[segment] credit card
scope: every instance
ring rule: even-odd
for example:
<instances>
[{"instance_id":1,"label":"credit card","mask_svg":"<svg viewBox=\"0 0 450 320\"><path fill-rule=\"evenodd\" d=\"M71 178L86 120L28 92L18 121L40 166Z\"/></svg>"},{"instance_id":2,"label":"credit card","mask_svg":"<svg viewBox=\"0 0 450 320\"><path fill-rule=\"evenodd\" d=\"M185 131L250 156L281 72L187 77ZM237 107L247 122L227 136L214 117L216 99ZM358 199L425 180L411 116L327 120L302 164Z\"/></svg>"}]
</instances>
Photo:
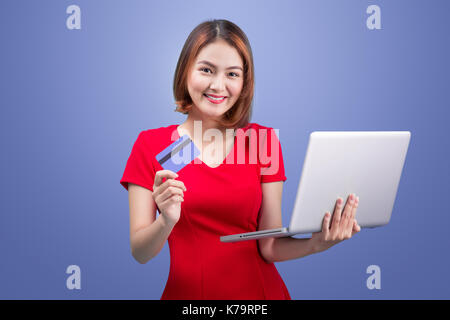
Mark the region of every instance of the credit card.
<instances>
[{"instance_id":1,"label":"credit card","mask_svg":"<svg viewBox=\"0 0 450 320\"><path fill-rule=\"evenodd\" d=\"M189 136L185 134L177 140L171 144L157 155L156 154L156 159L163 168L163 169L170 170L176 173L182 169L193 160L200 155L200 151L195 145L189 137Z\"/></svg>"}]
</instances>

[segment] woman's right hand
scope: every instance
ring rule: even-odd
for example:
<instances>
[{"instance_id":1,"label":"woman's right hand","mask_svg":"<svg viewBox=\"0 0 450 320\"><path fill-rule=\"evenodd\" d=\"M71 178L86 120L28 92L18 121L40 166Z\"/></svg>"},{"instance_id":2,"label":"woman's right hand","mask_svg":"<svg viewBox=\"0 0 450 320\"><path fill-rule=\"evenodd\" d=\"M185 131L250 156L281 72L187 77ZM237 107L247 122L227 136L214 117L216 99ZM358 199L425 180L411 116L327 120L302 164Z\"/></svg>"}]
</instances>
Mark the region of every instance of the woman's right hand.
<instances>
[{"instance_id":1,"label":"woman's right hand","mask_svg":"<svg viewBox=\"0 0 450 320\"><path fill-rule=\"evenodd\" d=\"M184 200L184 192L186 188L183 182L175 180L179 175L170 170L160 170L156 172L153 188L152 196L165 222L171 225L175 225L180 218L181 204ZM165 182L162 182L163 178L167 178Z\"/></svg>"}]
</instances>

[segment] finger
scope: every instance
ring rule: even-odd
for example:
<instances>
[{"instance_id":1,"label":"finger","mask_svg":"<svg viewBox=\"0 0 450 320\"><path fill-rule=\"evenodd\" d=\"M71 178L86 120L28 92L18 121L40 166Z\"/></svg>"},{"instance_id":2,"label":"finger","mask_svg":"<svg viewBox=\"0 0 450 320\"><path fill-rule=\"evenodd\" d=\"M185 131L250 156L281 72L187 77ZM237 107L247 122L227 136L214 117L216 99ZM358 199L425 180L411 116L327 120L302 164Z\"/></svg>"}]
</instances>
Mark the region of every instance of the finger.
<instances>
[{"instance_id":1,"label":"finger","mask_svg":"<svg viewBox=\"0 0 450 320\"><path fill-rule=\"evenodd\" d=\"M339 228L339 224L340 224L342 208L343 200L342 198L338 198L336 202L336 204L332 219L332 221L330 233L333 235L334 235L338 232Z\"/></svg>"},{"instance_id":2,"label":"finger","mask_svg":"<svg viewBox=\"0 0 450 320\"><path fill-rule=\"evenodd\" d=\"M323 220L322 228L322 232L325 238L327 238L329 234L330 226L331 216L332 215L328 212L327 211Z\"/></svg>"},{"instance_id":3,"label":"finger","mask_svg":"<svg viewBox=\"0 0 450 320\"><path fill-rule=\"evenodd\" d=\"M164 201L169 198L175 195L181 196L183 199L184 197L183 191L179 188L174 186L169 186L160 194L159 199L160 201Z\"/></svg>"},{"instance_id":4,"label":"finger","mask_svg":"<svg viewBox=\"0 0 450 320\"><path fill-rule=\"evenodd\" d=\"M154 188L156 185L156 187L160 186L163 181L163 178L170 178L174 179L178 177L178 174L170 170L166 170L168 169L164 170L160 170L156 172L155 177L154 184Z\"/></svg>"},{"instance_id":5,"label":"finger","mask_svg":"<svg viewBox=\"0 0 450 320\"><path fill-rule=\"evenodd\" d=\"M184 200L183 198L177 195L172 197L171 197L162 202L161 206L164 207L166 207L172 204L179 203L183 202Z\"/></svg>"},{"instance_id":6,"label":"finger","mask_svg":"<svg viewBox=\"0 0 450 320\"><path fill-rule=\"evenodd\" d=\"M359 197L355 197L354 204L352 210L351 219L353 220L355 218L356 214L356 209L358 208L359 202Z\"/></svg>"},{"instance_id":7,"label":"finger","mask_svg":"<svg viewBox=\"0 0 450 320\"><path fill-rule=\"evenodd\" d=\"M352 236L357 233L360 232L361 228L358 224L356 220L354 220L352 231Z\"/></svg>"},{"instance_id":8,"label":"finger","mask_svg":"<svg viewBox=\"0 0 450 320\"><path fill-rule=\"evenodd\" d=\"M160 202L160 206L163 208L168 208L166 207L174 203L179 202L183 202L184 200L184 198L178 195L173 195L164 200Z\"/></svg>"},{"instance_id":9,"label":"finger","mask_svg":"<svg viewBox=\"0 0 450 320\"><path fill-rule=\"evenodd\" d=\"M353 233L356 213L356 212L359 202L359 197L354 197L354 201L349 220L349 223L347 229L347 233L350 238Z\"/></svg>"},{"instance_id":10,"label":"finger","mask_svg":"<svg viewBox=\"0 0 450 320\"><path fill-rule=\"evenodd\" d=\"M360 226L358 225L356 220L354 220L352 231L358 232L360 230Z\"/></svg>"},{"instance_id":11,"label":"finger","mask_svg":"<svg viewBox=\"0 0 450 320\"><path fill-rule=\"evenodd\" d=\"M186 191L186 188L183 182L179 180L171 179L172 178L168 179L163 183L160 185L160 189L163 190L164 190L170 186L176 187L181 189L182 190ZM162 190L161 192L163 192Z\"/></svg>"},{"instance_id":12,"label":"finger","mask_svg":"<svg viewBox=\"0 0 450 320\"><path fill-rule=\"evenodd\" d=\"M182 191L186 191L186 187L185 187L183 182L181 181L176 180L172 179L168 179L158 187L157 186L155 190L154 188L154 198L161 194L165 194L166 190L170 187L173 187L178 189ZM168 197L163 197L163 199L166 199Z\"/></svg>"},{"instance_id":13,"label":"finger","mask_svg":"<svg viewBox=\"0 0 450 320\"><path fill-rule=\"evenodd\" d=\"M176 180L173 178L167 178L168 179L167 180L157 186L154 185L154 189L155 197L159 194L163 193L167 187L171 186L175 186L179 187L185 191L186 191L186 188L183 182L178 180ZM178 176L177 174L172 171L168 170L164 170L169 172L170 175L172 173ZM166 177L163 176L162 178L166 178ZM157 171L159 172L163 171L162 169L161 171Z\"/></svg>"},{"instance_id":14,"label":"finger","mask_svg":"<svg viewBox=\"0 0 450 320\"><path fill-rule=\"evenodd\" d=\"M353 225L353 221L355 220L356 213L359 203L359 197L356 197L354 201L354 203L352 209L351 216L350 218L352 222L352 226Z\"/></svg>"},{"instance_id":15,"label":"finger","mask_svg":"<svg viewBox=\"0 0 450 320\"><path fill-rule=\"evenodd\" d=\"M344 209L341 220L341 226L342 230L344 233L348 232L350 228L351 228L353 223L352 220L350 220L352 212L354 201L354 194L350 194L347 200L347 202Z\"/></svg>"}]
</instances>

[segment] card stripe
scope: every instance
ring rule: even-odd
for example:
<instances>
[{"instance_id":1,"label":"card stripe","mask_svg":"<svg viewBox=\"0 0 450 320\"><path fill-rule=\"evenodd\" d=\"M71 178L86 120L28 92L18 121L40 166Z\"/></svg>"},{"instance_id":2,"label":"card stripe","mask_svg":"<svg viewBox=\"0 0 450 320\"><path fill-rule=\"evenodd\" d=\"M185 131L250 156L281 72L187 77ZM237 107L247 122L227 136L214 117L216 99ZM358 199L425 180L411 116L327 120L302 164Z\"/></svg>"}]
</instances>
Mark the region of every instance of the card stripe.
<instances>
[{"instance_id":1,"label":"card stripe","mask_svg":"<svg viewBox=\"0 0 450 320\"><path fill-rule=\"evenodd\" d=\"M187 145L191 143L191 139L189 138L188 138L163 157L162 156L161 160L158 162L162 165L167 161L175 154L177 153Z\"/></svg>"}]
</instances>

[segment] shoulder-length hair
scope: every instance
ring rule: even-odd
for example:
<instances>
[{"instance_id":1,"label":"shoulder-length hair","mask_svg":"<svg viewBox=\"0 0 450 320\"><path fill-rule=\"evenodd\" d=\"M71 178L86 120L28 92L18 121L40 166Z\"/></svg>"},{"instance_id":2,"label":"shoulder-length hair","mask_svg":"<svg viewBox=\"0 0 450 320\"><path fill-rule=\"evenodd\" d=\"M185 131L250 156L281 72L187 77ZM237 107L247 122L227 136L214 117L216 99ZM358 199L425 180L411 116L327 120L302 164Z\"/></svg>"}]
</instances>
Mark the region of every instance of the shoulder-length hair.
<instances>
[{"instance_id":1,"label":"shoulder-length hair","mask_svg":"<svg viewBox=\"0 0 450 320\"><path fill-rule=\"evenodd\" d=\"M223 39L237 50L243 61L244 72L243 81L243 87L240 96L233 106L227 111L219 121L219 125L229 128L241 128L247 126L251 118L254 90L254 68L252 51L246 35L238 26L227 20L212 20L201 23L191 32L186 41L180 55L174 76L173 89L176 107L175 111L187 114L192 106L192 100L189 94L187 86L188 73L191 69L200 50L207 45L219 39Z\"/></svg>"}]
</instances>

